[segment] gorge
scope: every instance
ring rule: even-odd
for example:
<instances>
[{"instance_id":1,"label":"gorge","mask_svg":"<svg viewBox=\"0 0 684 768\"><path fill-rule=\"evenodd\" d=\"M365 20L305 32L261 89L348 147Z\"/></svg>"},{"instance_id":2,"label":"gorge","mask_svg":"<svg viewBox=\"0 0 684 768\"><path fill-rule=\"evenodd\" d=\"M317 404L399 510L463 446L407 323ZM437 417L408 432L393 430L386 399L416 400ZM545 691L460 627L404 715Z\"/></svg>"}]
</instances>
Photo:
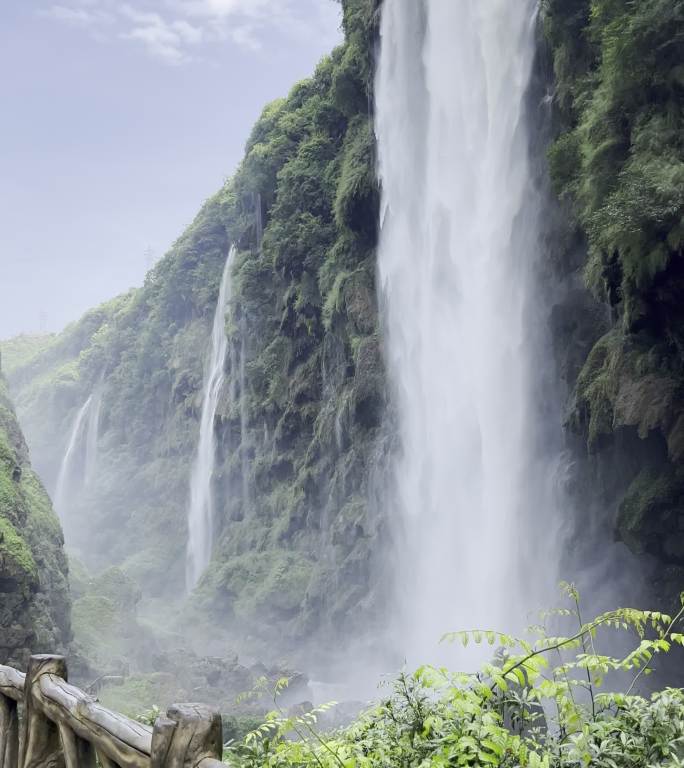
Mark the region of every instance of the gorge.
<instances>
[{"instance_id":1,"label":"gorge","mask_svg":"<svg viewBox=\"0 0 684 768\"><path fill-rule=\"evenodd\" d=\"M528 612L553 603L556 581L586 573L589 593L606 584L611 603L635 599L669 611L684 583L684 417L682 225L682 22L680 4L646 0L638 5L597 0L487 1L457 5L451 0L346 0L341 4L345 40L284 98L267 105L252 131L240 165L139 287L112 300L50 338L19 337L3 345L2 364L37 473L54 495L71 555L75 639L91 638L106 594L113 625L129 627L140 658L126 644L98 649L97 667L114 668L127 654L146 675L160 652L183 641L208 658L236 651L252 660L286 658L313 675L341 675L349 660L375 672L428 658L443 632L474 627L516 632ZM57 565L48 566L63 601L65 567L55 531ZM136 605L139 616L120 616L121 603Z\"/></svg>"}]
</instances>

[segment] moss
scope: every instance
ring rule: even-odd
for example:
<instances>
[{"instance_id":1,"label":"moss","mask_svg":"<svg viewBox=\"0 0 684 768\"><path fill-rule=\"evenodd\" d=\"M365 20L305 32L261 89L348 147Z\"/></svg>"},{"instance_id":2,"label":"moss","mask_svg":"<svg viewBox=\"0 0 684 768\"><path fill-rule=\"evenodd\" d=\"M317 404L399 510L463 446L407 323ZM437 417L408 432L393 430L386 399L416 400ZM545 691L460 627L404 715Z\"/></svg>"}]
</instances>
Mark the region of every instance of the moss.
<instances>
[{"instance_id":1,"label":"moss","mask_svg":"<svg viewBox=\"0 0 684 768\"><path fill-rule=\"evenodd\" d=\"M610 331L592 349L578 378L576 388L576 398L575 425L582 428L585 424L589 449L595 448L601 436L612 434L614 423L614 405L618 389L618 372L621 337L618 331Z\"/></svg>"},{"instance_id":2,"label":"moss","mask_svg":"<svg viewBox=\"0 0 684 768\"><path fill-rule=\"evenodd\" d=\"M601 510L619 505L616 534L636 552L652 554L660 563L682 563L684 544L680 522L684 516L679 483L684 459L680 414L684 407L684 311L684 264L682 260L684 197L684 82L682 75L681 6L668 0L642 0L633 4L608 0L543 0L544 31L550 45L555 74L555 138L548 155L554 187L579 241L567 248L586 255L576 267L610 319L612 330L592 347L577 378L570 424L585 437L591 453L603 453L602 459L592 457L587 467L594 479L593 496L602 498ZM590 503L591 492L580 491ZM672 588L678 595L681 583Z\"/></svg>"},{"instance_id":3,"label":"moss","mask_svg":"<svg viewBox=\"0 0 684 768\"><path fill-rule=\"evenodd\" d=\"M3 515L16 521L18 517L18 498L16 486L10 474L3 470L0 474L0 507Z\"/></svg>"},{"instance_id":4,"label":"moss","mask_svg":"<svg viewBox=\"0 0 684 768\"><path fill-rule=\"evenodd\" d=\"M341 314L344 308L344 285L349 278L350 272L342 271L337 274L331 288L326 295L323 310L323 317L326 329L330 330L336 317Z\"/></svg>"},{"instance_id":5,"label":"moss","mask_svg":"<svg viewBox=\"0 0 684 768\"><path fill-rule=\"evenodd\" d=\"M121 613L133 613L141 598L140 588L121 568L111 567L91 580L87 588L88 593L108 599Z\"/></svg>"},{"instance_id":6,"label":"moss","mask_svg":"<svg viewBox=\"0 0 684 768\"><path fill-rule=\"evenodd\" d=\"M684 146L682 142L684 82L681 77L682 44L677 32L681 13L669 0L645 0L639 3L617 3L609 0L547 0L542 5L545 32L552 49L556 77L557 137L549 152L549 166L557 192L588 240L589 252L584 272L589 288L613 306L627 335L647 328L656 344L666 338L678 338L670 353L675 357L684 332L679 306L684 284L680 263L683 239L682 216L684 209Z\"/></svg>"},{"instance_id":7,"label":"moss","mask_svg":"<svg viewBox=\"0 0 684 768\"><path fill-rule=\"evenodd\" d=\"M28 452L12 409L4 380L0 375L0 647L3 653L0 663L12 662L23 665L31 652L58 652L69 639L69 602L62 534L48 497L28 461Z\"/></svg>"},{"instance_id":8,"label":"moss","mask_svg":"<svg viewBox=\"0 0 684 768\"><path fill-rule=\"evenodd\" d=\"M3 571L18 575L24 574L30 577L31 582L37 581L38 575L38 570L31 551L25 541L9 521L0 517L0 564Z\"/></svg>"},{"instance_id":9,"label":"moss","mask_svg":"<svg viewBox=\"0 0 684 768\"><path fill-rule=\"evenodd\" d=\"M618 518L618 529L623 540L636 552L647 552L666 562L680 564L684 563L684 534L679 523L684 517L684 475L672 469L661 470L651 469L643 469L630 485L620 506Z\"/></svg>"},{"instance_id":10,"label":"moss","mask_svg":"<svg viewBox=\"0 0 684 768\"><path fill-rule=\"evenodd\" d=\"M72 624L74 635L74 651L88 661L89 666L100 672L109 674L128 669L131 662L135 660L142 649L143 642L140 629L128 606L122 608L116 599L92 590L92 584L84 595L74 601L72 611Z\"/></svg>"},{"instance_id":11,"label":"moss","mask_svg":"<svg viewBox=\"0 0 684 768\"><path fill-rule=\"evenodd\" d=\"M36 542L50 542L58 544L60 548L63 543L63 536L60 523L53 509L48 495L36 474L32 471L27 471L22 473L20 489L28 505L30 512L27 521L27 529L33 536Z\"/></svg>"},{"instance_id":12,"label":"moss","mask_svg":"<svg viewBox=\"0 0 684 768\"><path fill-rule=\"evenodd\" d=\"M377 238L377 212L379 205L379 190L375 170L375 140L371 121L363 116L359 116L351 124L343 150L341 172L334 203L336 222L340 228L346 227L359 234L368 242L374 244Z\"/></svg>"},{"instance_id":13,"label":"moss","mask_svg":"<svg viewBox=\"0 0 684 768\"><path fill-rule=\"evenodd\" d=\"M10 436L5 425L9 424L11 414L7 409L0 406L0 423L3 425L3 429L0 433L0 461L6 477L12 480L19 470L19 465L16 448L10 441Z\"/></svg>"},{"instance_id":14,"label":"moss","mask_svg":"<svg viewBox=\"0 0 684 768\"><path fill-rule=\"evenodd\" d=\"M251 628L257 628L260 624L272 622L284 629L284 621L295 617L302 606L313 570L312 561L283 550L273 550L250 553L227 559L220 567L214 567L204 580L200 594L202 600L211 605L229 606L235 618Z\"/></svg>"},{"instance_id":15,"label":"moss","mask_svg":"<svg viewBox=\"0 0 684 768\"><path fill-rule=\"evenodd\" d=\"M601 447L603 438L611 437L620 427L635 427L640 439L646 439L652 430L658 430L667 439L672 432L674 438L674 418L682 404L682 391L680 365L676 360L673 368L666 345L654 345L650 339L642 337L625 338L620 328L614 328L594 345L577 379L574 412L572 422L577 429L586 432L590 451Z\"/></svg>"},{"instance_id":16,"label":"moss","mask_svg":"<svg viewBox=\"0 0 684 768\"><path fill-rule=\"evenodd\" d=\"M113 600L102 595L96 594L87 594L73 603L73 623L74 629L80 644L90 645L94 651L101 643L111 637L117 625L117 606Z\"/></svg>"}]
</instances>

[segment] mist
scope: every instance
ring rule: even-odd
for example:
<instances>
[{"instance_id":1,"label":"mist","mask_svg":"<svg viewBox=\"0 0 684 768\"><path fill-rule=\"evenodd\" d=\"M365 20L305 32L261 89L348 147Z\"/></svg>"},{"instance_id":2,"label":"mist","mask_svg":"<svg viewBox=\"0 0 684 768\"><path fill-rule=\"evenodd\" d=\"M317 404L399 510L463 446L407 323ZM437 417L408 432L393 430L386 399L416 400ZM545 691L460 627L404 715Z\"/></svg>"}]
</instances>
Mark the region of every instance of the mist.
<instances>
[{"instance_id":1,"label":"mist","mask_svg":"<svg viewBox=\"0 0 684 768\"><path fill-rule=\"evenodd\" d=\"M311 765L326 768L361 750L384 764L408 765L468 749L486 724L481 749L495 765L497 750L526 765L531 748L556 768L580 762L572 749L596 749L666 706L678 712L684 590L684 337L679 175L684 165L677 133L677 65L642 50L644 39L669 52L672 33L651 0L628 7L499 0L343 0L322 5L311 0L195 0L177 3L65 0L65 4L3 9L12 33L0 63L24 62L1 88L11 109L3 127L0 348L0 662L23 670L35 652L67 656L70 680L123 717L166 727L156 716L179 700L208 703L233 765L253 768L258 751L302 749ZM321 712L325 729L355 724L324 740L314 728L317 707L331 698L342 703ZM259 729L273 705L280 715Z\"/></svg>"}]
</instances>

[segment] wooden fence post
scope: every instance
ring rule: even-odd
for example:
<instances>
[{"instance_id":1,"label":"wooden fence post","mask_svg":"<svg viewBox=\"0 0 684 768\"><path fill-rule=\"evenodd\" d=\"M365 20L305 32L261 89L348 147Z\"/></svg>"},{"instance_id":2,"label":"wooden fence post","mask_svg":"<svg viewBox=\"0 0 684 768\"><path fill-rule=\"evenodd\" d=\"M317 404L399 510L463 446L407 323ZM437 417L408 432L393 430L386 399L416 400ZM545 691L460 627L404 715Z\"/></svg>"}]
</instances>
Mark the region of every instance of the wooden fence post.
<instances>
[{"instance_id":1,"label":"wooden fence post","mask_svg":"<svg viewBox=\"0 0 684 768\"><path fill-rule=\"evenodd\" d=\"M24 696L23 731L23 751L22 768L64 768L64 756L61 744L58 726L43 714L40 707L40 677L44 674L52 674L67 680L67 669L64 657L51 655L33 655L30 659L25 681Z\"/></svg>"},{"instance_id":2,"label":"wooden fence post","mask_svg":"<svg viewBox=\"0 0 684 768\"><path fill-rule=\"evenodd\" d=\"M175 704L169 708L165 717L159 717L155 723L152 737L151 760L151 768L195 768L205 758L221 760L223 747L222 738L222 723L220 713L206 706L198 704Z\"/></svg>"},{"instance_id":3,"label":"wooden fence post","mask_svg":"<svg viewBox=\"0 0 684 768\"><path fill-rule=\"evenodd\" d=\"M18 736L19 734L17 704L13 699L0 694L0 768L18 768L19 752L19 743Z\"/></svg>"},{"instance_id":4,"label":"wooden fence post","mask_svg":"<svg viewBox=\"0 0 684 768\"><path fill-rule=\"evenodd\" d=\"M78 737L68 726L60 724L59 730L66 766L66 768L96 768L96 754L92 744Z\"/></svg>"}]
</instances>

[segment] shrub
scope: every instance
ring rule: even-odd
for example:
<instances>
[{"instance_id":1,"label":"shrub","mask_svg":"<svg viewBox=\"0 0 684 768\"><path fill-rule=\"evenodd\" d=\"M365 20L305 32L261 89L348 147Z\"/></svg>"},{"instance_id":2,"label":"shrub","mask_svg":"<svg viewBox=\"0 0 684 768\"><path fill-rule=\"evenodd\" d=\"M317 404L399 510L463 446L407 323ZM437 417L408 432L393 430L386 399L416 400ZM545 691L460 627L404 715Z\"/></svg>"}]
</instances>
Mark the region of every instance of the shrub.
<instances>
[{"instance_id":1,"label":"shrub","mask_svg":"<svg viewBox=\"0 0 684 768\"><path fill-rule=\"evenodd\" d=\"M527 640L492 632L476 631L454 633L445 640L499 646L493 661L474 674L458 674L429 666L399 676L388 696L347 728L323 737L316 729L317 719L328 707L301 714L286 714L278 707L277 696L285 683L281 680L274 691L275 709L262 725L239 742L227 744L226 759L229 765L244 768L255 766L341 768L387 766L498 766L502 768L648 768L684 766L684 690L667 688L646 698L635 693L642 677L650 672L654 657L684 643L684 636L678 630L684 608L674 618L657 612L628 609L612 610L587 623L582 622L578 595L573 586L564 585L572 607L546 613L541 626L533 627ZM637 646L625 656L615 657L598 651L613 631L635 634ZM569 619L576 623L576 631L557 638L547 629ZM603 679L622 680L621 691L602 692Z\"/></svg>"}]
</instances>

